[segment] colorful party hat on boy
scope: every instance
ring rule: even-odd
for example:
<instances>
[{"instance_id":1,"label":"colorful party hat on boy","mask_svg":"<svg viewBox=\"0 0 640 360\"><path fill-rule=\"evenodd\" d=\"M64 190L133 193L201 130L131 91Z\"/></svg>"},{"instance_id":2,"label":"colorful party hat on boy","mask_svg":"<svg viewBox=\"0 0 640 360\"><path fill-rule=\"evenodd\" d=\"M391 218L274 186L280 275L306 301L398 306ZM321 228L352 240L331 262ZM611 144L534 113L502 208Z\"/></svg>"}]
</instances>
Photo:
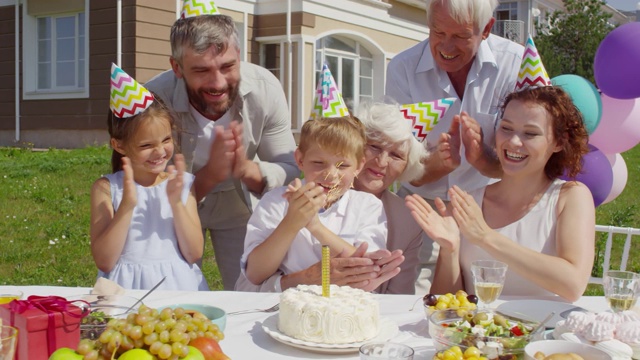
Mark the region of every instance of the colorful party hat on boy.
<instances>
[{"instance_id":1,"label":"colorful party hat on boy","mask_svg":"<svg viewBox=\"0 0 640 360\"><path fill-rule=\"evenodd\" d=\"M518 75L515 91L519 91L529 87L542 87L551 85L551 82L542 62L532 37L530 34L525 45L525 49L520 69Z\"/></svg>"},{"instance_id":2,"label":"colorful party hat on boy","mask_svg":"<svg viewBox=\"0 0 640 360\"><path fill-rule=\"evenodd\" d=\"M427 102L422 102L411 104L401 105L401 112L405 118L411 122L413 135L421 142L425 140L428 134L442 118L454 102L456 98L444 98L438 100Z\"/></svg>"},{"instance_id":3,"label":"colorful party hat on boy","mask_svg":"<svg viewBox=\"0 0 640 360\"><path fill-rule=\"evenodd\" d=\"M149 107L153 103L154 99L153 95L133 78L116 65L112 63L111 72L111 79L110 108L114 115L119 118L126 118L137 115Z\"/></svg>"},{"instance_id":4,"label":"colorful party hat on boy","mask_svg":"<svg viewBox=\"0 0 640 360\"><path fill-rule=\"evenodd\" d=\"M220 14L213 0L185 0L182 9L180 17L181 19L203 15L216 15Z\"/></svg>"},{"instance_id":5,"label":"colorful party hat on boy","mask_svg":"<svg viewBox=\"0 0 640 360\"><path fill-rule=\"evenodd\" d=\"M348 109L344 102L341 94L329 69L328 65L325 63L322 69L321 77L318 84L311 114L309 119L312 120L318 117L340 117L349 115Z\"/></svg>"}]
</instances>

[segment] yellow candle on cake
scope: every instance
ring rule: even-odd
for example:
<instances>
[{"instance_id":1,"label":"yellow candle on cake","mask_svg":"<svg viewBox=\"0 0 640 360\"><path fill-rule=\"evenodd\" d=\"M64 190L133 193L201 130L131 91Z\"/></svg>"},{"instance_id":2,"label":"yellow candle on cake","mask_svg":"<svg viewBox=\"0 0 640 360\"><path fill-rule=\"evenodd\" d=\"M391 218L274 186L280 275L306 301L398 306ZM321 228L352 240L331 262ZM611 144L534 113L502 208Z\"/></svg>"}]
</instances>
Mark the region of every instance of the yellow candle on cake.
<instances>
[{"instance_id":1,"label":"yellow candle on cake","mask_svg":"<svg viewBox=\"0 0 640 360\"><path fill-rule=\"evenodd\" d=\"M328 245L323 245L322 250L322 293L323 297L330 297L330 249Z\"/></svg>"}]
</instances>

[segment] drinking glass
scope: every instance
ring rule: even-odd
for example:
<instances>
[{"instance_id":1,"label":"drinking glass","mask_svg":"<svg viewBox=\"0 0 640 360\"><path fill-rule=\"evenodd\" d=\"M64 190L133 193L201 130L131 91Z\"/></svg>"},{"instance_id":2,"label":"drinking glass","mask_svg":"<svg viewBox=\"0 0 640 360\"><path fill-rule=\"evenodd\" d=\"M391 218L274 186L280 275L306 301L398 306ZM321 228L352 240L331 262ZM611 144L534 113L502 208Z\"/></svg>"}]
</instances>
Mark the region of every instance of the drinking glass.
<instances>
[{"instance_id":1,"label":"drinking glass","mask_svg":"<svg viewBox=\"0 0 640 360\"><path fill-rule=\"evenodd\" d=\"M636 303L640 290L640 275L629 271L615 271L611 270L606 272L603 277L603 284L605 297L612 311L619 312L631 309Z\"/></svg>"},{"instance_id":2,"label":"drinking glass","mask_svg":"<svg viewBox=\"0 0 640 360\"><path fill-rule=\"evenodd\" d=\"M500 296L504 283L508 266L506 264L499 261L491 260L477 260L472 262L471 269L474 284L475 294L482 303L482 307L486 308Z\"/></svg>"},{"instance_id":3,"label":"drinking glass","mask_svg":"<svg viewBox=\"0 0 640 360\"><path fill-rule=\"evenodd\" d=\"M17 345L17 339L18 329L14 327L8 326L0 326L0 360L13 360L15 352Z\"/></svg>"},{"instance_id":4,"label":"drinking glass","mask_svg":"<svg viewBox=\"0 0 640 360\"><path fill-rule=\"evenodd\" d=\"M6 304L14 300L20 300L24 293L17 288L12 286L6 286L8 287L4 287L0 288L0 304Z\"/></svg>"},{"instance_id":5,"label":"drinking glass","mask_svg":"<svg viewBox=\"0 0 640 360\"><path fill-rule=\"evenodd\" d=\"M371 343L362 345L359 350L360 358L362 360L413 360L414 353L414 349L409 346L398 343L386 342L384 343Z\"/></svg>"}]
</instances>

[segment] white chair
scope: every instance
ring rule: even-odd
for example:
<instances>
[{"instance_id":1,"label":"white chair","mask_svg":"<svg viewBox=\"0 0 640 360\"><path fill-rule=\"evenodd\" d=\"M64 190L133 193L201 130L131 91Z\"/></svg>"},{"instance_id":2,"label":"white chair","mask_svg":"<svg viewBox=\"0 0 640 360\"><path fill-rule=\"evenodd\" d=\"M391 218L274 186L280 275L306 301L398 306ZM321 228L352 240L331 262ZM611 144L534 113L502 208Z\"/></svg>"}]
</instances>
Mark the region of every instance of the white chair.
<instances>
[{"instance_id":1,"label":"white chair","mask_svg":"<svg viewBox=\"0 0 640 360\"><path fill-rule=\"evenodd\" d=\"M630 251L632 236L635 235L640 235L640 229L625 227L619 227L603 225L595 225L595 232L603 232L609 234L607 235L604 258L602 265L603 274L610 269L611 252L613 240L613 234L626 234L626 238L622 254L619 270L625 271ZM602 277L591 277L589 283L594 284L602 284Z\"/></svg>"}]
</instances>

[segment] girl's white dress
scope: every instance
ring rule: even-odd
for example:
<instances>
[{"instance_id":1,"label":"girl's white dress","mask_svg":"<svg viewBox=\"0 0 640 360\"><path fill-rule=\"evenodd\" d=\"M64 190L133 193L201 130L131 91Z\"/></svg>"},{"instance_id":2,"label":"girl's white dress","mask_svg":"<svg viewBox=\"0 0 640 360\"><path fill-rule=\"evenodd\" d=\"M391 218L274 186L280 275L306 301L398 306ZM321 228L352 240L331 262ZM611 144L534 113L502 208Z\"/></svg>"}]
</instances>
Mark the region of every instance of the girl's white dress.
<instances>
[{"instance_id":1,"label":"girl's white dress","mask_svg":"<svg viewBox=\"0 0 640 360\"><path fill-rule=\"evenodd\" d=\"M121 255L112 271L106 273L99 271L98 276L112 280L127 289L150 289L166 276L166 279L158 289L177 290L209 290L206 280L197 264L189 265L180 252L174 227L172 210L168 200L166 189L168 181L164 181L152 187L144 187L136 183L137 205L134 209L131 223L125 244ZM114 211L118 210L123 194L123 185L124 171L104 175L110 182L111 195ZM195 176L185 172L182 194L182 201L186 204Z\"/></svg>"},{"instance_id":2,"label":"girl's white dress","mask_svg":"<svg viewBox=\"0 0 640 360\"><path fill-rule=\"evenodd\" d=\"M555 179L550 185L539 201L520 219L503 227L494 230L510 239L518 244L543 254L557 256L556 242L557 204L562 187L565 181L560 179ZM508 270L503 289L501 295L532 296L557 296L557 295L539 286L513 271ZM471 262L475 260L496 260L481 248L462 237L460 252L460 260L465 286L468 291L473 291L473 277L471 271ZM486 186L469 193L482 208Z\"/></svg>"}]
</instances>

